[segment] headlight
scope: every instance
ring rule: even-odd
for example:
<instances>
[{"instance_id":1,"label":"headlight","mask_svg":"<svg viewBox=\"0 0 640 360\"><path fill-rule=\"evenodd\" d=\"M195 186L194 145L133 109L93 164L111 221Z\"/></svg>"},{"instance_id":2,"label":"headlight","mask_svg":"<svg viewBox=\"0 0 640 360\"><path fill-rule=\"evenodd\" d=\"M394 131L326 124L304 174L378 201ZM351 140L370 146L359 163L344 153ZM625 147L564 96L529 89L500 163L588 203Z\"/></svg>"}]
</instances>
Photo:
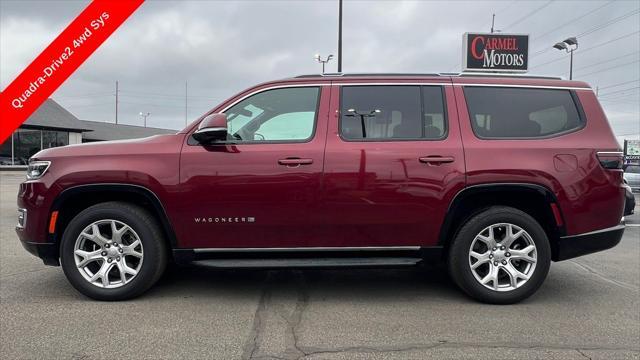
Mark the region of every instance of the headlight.
<instances>
[{"instance_id":1,"label":"headlight","mask_svg":"<svg viewBox=\"0 0 640 360\"><path fill-rule=\"evenodd\" d=\"M28 167L27 176L27 180L35 180L41 178L45 173L49 167L51 163L50 161L30 161Z\"/></svg>"}]
</instances>

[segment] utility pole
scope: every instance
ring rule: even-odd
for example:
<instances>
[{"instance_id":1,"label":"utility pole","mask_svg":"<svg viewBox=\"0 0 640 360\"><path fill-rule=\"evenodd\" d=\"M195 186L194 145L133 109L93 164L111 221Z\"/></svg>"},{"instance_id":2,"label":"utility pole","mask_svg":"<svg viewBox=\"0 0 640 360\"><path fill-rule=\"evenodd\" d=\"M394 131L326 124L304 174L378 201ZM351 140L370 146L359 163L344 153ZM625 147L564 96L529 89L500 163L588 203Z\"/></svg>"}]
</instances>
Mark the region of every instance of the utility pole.
<instances>
[{"instance_id":1,"label":"utility pole","mask_svg":"<svg viewBox=\"0 0 640 360\"><path fill-rule=\"evenodd\" d=\"M495 14L496 13L492 14L492 20L491 31L489 32L494 33L494 28L495 18Z\"/></svg>"},{"instance_id":2,"label":"utility pole","mask_svg":"<svg viewBox=\"0 0 640 360\"><path fill-rule=\"evenodd\" d=\"M187 114L188 110L188 84L186 80L185 82L185 126L187 125L188 113Z\"/></svg>"},{"instance_id":3,"label":"utility pole","mask_svg":"<svg viewBox=\"0 0 640 360\"><path fill-rule=\"evenodd\" d=\"M338 37L338 47L337 72L340 73L342 72L342 17L343 1L339 0L339 16Z\"/></svg>"},{"instance_id":4,"label":"utility pole","mask_svg":"<svg viewBox=\"0 0 640 360\"><path fill-rule=\"evenodd\" d=\"M116 81L115 84L115 124L118 124L118 91L119 93L118 86L118 81Z\"/></svg>"}]
</instances>

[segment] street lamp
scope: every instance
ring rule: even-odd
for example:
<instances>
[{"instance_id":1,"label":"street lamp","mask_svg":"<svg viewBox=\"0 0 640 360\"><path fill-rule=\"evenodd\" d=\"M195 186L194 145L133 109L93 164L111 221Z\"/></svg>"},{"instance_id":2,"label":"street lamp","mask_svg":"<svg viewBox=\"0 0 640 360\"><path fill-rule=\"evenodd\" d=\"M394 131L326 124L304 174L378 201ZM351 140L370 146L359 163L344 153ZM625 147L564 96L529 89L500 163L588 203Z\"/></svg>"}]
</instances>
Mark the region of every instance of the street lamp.
<instances>
[{"instance_id":1,"label":"street lamp","mask_svg":"<svg viewBox=\"0 0 640 360\"><path fill-rule=\"evenodd\" d=\"M147 118L150 114L150 112L145 112L147 113L140 112L139 114L142 118L143 116L144 123L144 127L148 126L147 125Z\"/></svg>"},{"instance_id":2,"label":"street lamp","mask_svg":"<svg viewBox=\"0 0 640 360\"><path fill-rule=\"evenodd\" d=\"M381 113L381 110L377 109L369 111L361 112L359 112L354 109L349 109L346 111L350 114L345 114L345 116L353 117L358 116L360 117L362 130L362 137L366 139L366 133L365 118L374 117L377 115L375 114Z\"/></svg>"},{"instance_id":3,"label":"street lamp","mask_svg":"<svg viewBox=\"0 0 640 360\"><path fill-rule=\"evenodd\" d=\"M556 43L553 47L554 48L560 50L564 50L568 53L570 53L570 74L569 79L572 80L573 57L573 53L578 47L578 42L576 37L570 37L561 42Z\"/></svg>"},{"instance_id":4,"label":"street lamp","mask_svg":"<svg viewBox=\"0 0 640 360\"><path fill-rule=\"evenodd\" d=\"M323 58L319 55L321 54L315 54L314 58L320 63L322 64L322 74L326 73L325 72L325 66L333 57L333 55L329 54L325 60L321 59Z\"/></svg>"}]
</instances>

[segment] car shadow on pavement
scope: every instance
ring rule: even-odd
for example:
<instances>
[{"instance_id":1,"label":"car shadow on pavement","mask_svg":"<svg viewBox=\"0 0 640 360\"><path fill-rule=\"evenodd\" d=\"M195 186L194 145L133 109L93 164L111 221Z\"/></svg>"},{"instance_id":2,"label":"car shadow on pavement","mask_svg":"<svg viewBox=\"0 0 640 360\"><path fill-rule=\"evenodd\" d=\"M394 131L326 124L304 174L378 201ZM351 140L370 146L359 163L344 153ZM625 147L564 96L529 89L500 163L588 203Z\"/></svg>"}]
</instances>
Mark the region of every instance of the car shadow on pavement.
<instances>
[{"instance_id":1,"label":"car shadow on pavement","mask_svg":"<svg viewBox=\"0 0 640 360\"><path fill-rule=\"evenodd\" d=\"M154 286L147 296L159 296L186 295L190 297L203 295L209 292L232 294L236 292L242 293L248 290L260 290L268 287L274 290L295 287L304 287L313 292L315 297L349 299L360 302L387 300L401 300L407 297L428 297L450 301L467 301L466 297L450 280L444 267L425 267L394 269L315 269L311 270L281 269L274 270L256 269L229 270L194 266L183 267L171 267L155 287Z\"/></svg>"}]
</instances>

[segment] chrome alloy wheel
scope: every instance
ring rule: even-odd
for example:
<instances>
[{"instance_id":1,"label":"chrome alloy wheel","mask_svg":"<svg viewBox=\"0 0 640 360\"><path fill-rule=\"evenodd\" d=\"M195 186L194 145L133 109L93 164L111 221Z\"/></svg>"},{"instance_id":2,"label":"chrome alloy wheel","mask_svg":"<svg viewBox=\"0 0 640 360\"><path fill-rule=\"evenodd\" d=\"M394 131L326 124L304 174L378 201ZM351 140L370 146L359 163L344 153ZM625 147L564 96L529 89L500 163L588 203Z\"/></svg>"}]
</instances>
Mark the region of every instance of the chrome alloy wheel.
<instances>
[{"instance_id":1,"label":"chrome alloy wheel","mask_svg":"<svg viewBox=\"0 0 640 360\"><path fill-rule=\"evenodd\" d=\"M529 280L535 271L537 259L537 249L531 236L523 229L513 224L507 223L498 223L488 226L475 236L469 250L469 265L476 280L486 288L496 291L506 292L519 288Z\"/></svg>"},{"instance_id":2,"label":"chrome alloy wheel","mask_svg":"<svg viewBox=\"0 0 640 360\"><path fill-rule=\"evenodd\" d=\"M90 283L100 288L118 288L130 282L140 271L143 260L143 248L139 237L131 227L120 221L107 219L94 222L86 227L76 239L74 249L74 257L76 266L81 275Z\"/></svg>"}]
</instances>

